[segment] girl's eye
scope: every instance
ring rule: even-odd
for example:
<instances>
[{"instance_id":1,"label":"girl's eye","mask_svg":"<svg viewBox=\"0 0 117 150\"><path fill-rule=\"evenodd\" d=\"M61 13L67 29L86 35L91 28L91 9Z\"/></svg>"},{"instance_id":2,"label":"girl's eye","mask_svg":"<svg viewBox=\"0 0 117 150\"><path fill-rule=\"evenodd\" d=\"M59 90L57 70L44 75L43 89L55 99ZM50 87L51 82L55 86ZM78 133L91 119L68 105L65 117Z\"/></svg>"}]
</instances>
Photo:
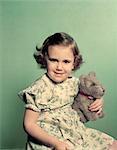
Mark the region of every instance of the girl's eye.
<instances>
[{"instance_id":1,"label":"girl's eye","mask_svg":"<svg viewBox=\"0 0 117 150\"><path fill-rule=\"evenodd\" d=\"M64 60L64 63L70 63L70 61L68 60Z\"/></svg>"},{"instance_id":2,"label":"girl's eye","mask_svg":"<svg viewBox=\"0 0 117 150\"><path fill-rule=\"evenodd\" d=\"M57 62L57 59L51 58L48 59L52 62Z\"/></svg>"}]
</instances>

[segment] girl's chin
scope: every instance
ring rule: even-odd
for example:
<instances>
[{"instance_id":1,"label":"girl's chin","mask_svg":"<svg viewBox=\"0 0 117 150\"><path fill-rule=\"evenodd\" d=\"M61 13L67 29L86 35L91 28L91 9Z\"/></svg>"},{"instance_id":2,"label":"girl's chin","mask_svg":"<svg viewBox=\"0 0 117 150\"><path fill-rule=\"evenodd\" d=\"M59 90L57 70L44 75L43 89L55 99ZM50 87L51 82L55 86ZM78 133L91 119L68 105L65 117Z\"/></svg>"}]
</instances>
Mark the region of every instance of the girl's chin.
<instances>
[{"instance_id":1,"label":"girl's chin","mask_svg":"<svg viewBox=\"0 0 117 150\"><path fill-rule=\"evenodd\" d=\"M48 76L52 81L56 83L60 83L66 80L67 78L65 75L64 77L59 75L53 76L52 76L48 74Z\"/></svg>"},{"instance_id":2,"label":"girl's chin","mask_svg":"<svg viewBox=\"0 0 117 150\"><path fill-rule=\"evenodd\" d=\"M57 78L53 78L52 80L57 83L60 83L66 80L66 79Z\"/></svg>"},{"instance_id":3,"label":"girl's chin","mask_svg":"<svg viewBox=\"0 0 117 150\"><path fill-rule=\"evenodd\" d=\"M67 78L63 78L58 77L54 78L51 78L52 81L56 83L60 83L65 81Z\"/></svg>"}]
</instances>

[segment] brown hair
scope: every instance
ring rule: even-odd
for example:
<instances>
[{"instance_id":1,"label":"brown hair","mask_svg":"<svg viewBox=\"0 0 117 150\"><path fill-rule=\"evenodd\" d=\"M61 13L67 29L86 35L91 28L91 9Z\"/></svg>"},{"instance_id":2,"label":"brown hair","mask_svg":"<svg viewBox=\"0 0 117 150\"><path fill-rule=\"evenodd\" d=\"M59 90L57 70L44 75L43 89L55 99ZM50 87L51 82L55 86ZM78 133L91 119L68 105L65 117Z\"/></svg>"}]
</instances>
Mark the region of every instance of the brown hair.
<instances>
[{"instance_id":1,"label":"brown hair","mask_svg":"<svg viewBox=\"0 0 117 150\"><path fill-rule=\"evenodd\" d=\"M72 52L73 50L74 58L74 69L72 70L75 70L79 68L80 68L80 67L83 62L82 55L80 55L79 49L76 42L75 41L71 36L66 33L62 32L58 33L56 33L46 38L41 47L39 49L37 45L36 47L36 51L33 56L34 56L35 59L37 63L41 65L41 68L46 68L47 64L46 66L46 61L45 56L48 52L48 47L51 46L58 45L67 46L71 46Z\"/></svg>"}]
</instances>

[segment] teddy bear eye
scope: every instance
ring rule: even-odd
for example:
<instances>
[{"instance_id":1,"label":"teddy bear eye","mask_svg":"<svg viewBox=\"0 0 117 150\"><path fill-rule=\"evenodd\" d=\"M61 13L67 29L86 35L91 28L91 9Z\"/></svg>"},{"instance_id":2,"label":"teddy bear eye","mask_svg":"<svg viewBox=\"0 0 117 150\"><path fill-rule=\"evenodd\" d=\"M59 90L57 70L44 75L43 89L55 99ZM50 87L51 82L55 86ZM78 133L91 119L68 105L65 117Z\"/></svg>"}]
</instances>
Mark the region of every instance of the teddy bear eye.
<instances>
[{"instance_id":1,"label":"teddy bear eye","mask_svg":"<svg viewBox=\"0 0 117 150\"><path fill-rule=\"evenodd\" d=\"M93 83L90 85L94 86L97 84Z\"/></svg>"}]
</instances>

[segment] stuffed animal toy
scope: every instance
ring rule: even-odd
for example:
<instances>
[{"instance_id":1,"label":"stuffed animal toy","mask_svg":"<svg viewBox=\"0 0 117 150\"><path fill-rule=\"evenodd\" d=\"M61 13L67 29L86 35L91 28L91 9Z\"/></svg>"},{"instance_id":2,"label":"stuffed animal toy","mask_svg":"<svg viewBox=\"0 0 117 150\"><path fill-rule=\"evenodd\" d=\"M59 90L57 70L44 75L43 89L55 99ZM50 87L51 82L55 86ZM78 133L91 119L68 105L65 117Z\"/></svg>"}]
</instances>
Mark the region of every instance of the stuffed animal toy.
<instances>
[{"instance_id":1,"label":"stuffed animal toy","mask_svg":"<svg viewBox=\"0 0 117 150\"><path fill-rule=\"evenodd\" d=\"M99 81L97 80L95 72L91 72L87 75L81 75L79 79L80 81L79 86L79 90L77 96L76 96L72 105L72 108L77 111L77 112L80 116L81 123L82 122L84 123L90 120L93 121L91 120L96 120L96 119L104 117L104 115L103 111L98 115L97 116L96 112L92 112L88 109L91 103L92 103L97 99L101 98L104 94L105 93L105 89Z\"/></svg>"}]
</instances>

